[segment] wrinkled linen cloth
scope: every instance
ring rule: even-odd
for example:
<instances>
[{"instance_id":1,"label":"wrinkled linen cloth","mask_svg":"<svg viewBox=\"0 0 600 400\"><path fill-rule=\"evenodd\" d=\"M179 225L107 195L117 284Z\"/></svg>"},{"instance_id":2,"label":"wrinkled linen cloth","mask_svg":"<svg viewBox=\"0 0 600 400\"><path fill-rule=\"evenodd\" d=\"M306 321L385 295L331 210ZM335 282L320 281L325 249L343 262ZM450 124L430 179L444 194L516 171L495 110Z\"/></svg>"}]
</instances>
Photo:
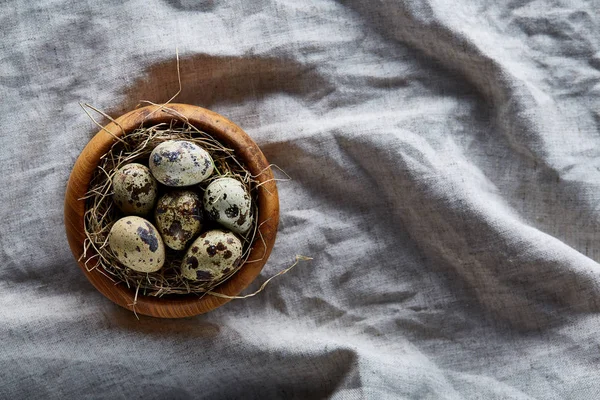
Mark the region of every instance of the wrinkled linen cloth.
<instances>
[{"instance_id":1,"label":"wrinkled linen cloth","mask_svg":"<svg viewBox=\"0 0 600 400\"><path fill-rule=\"evenodd\" d=\"M420 1L121 1L101 2L15 0L0 4L0 226L0 398L266 399L271 398L394 399L594 399L600 397L600 266L600 101L599 2L579 0L561 1L424 0ZM180 320L140 318L110 302L92 287L78 267L68 247L63 222L63 202L67 179L78 155L98 129L78 105L87 102L115 117L144 101L165 102L178 91L175 49L179 49L183 90L174 101L207 107L235 121L260 145L269 161L284 169L294 180L280 183L281 221L275 249L265 268L246 293L294 261L296 253L315 258L274 280L259 296L230 303L206 315Z\"/></svg>"}]
</instances>

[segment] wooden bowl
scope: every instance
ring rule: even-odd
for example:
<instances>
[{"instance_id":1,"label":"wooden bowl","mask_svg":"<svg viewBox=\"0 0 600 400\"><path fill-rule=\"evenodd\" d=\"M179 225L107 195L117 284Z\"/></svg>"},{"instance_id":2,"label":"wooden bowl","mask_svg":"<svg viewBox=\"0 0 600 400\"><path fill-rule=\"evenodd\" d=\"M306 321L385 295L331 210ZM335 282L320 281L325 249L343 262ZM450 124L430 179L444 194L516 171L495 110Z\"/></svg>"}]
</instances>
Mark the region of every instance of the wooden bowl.
<instances>
[{"instance_id":1,"label":"wooden bowl","mask_svg":"<svg viewBox=\"0 0 600 400\"><path fill-rule=\"evenodd\" d=\"M186 117L189 123L206 132L233 150L259 182L264 182L258 189L258 222L263 240L257 239L253 243L249 260L260 260L244 264L236 274L215 289L216 292L231 296L237 295L257 277L267 260L274 244L279 220L279 203L276 185L268 162L255 142L239 127L219 114L196 106L181 104L169 104L167 109L151 106L136 109L116 119L95 135L83 150L75 164L68 182L65 201L65 224L68 241L74 257L78 260L82 254L85 236L84 229L85 200L79 200L87 193L90 181L102 155L106 153L116 140L112 135L117 137L130 132L143 125L152 125L178 119L177 114ZM162 297L138 296L135 311L140 314L165 318L178 318L192 316L208 312L228 302L228 299L207 295L201 298L196 295L185 295ZM117 285L96 269L87 270L93 266L91 262L85 267L82 259L79 265L91 283L104 295L118 305L133 311L135 292L122 284Z\"/></svg>"}]
</instances>

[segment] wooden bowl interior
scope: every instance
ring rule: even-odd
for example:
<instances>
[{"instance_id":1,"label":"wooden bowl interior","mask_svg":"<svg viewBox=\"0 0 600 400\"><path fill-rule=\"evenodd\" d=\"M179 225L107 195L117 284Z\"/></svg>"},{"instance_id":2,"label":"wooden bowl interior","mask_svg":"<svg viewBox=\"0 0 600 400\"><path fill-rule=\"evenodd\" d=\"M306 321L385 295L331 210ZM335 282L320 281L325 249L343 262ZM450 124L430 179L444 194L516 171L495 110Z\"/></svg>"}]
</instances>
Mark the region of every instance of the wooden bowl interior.
<instances>
[{"instance_id":1,"label":"wooden bowl interior","mask_svg":"<svg viewBox=\"0 0 600 400\"><path fill-rule=\"evenodd\" d=\"M274 245L279 219L279 203L276 185L268 162L255 142L239 127L219 114L196 106L181 104L169 104L167 108L152 106L136 109L116 119L95 135L81 153L74 166L68 182L65 200L65 224L68 241L74 256L78 260L83 252L83 246L85 238L84 225L85 201L81 199L88 190L90 181L102 155L106 153L120 136L144 125L167 123L173 120L185 118L190 123L234 150L236 154L260 183L257 190L259 235L252 245L249 261L244 264L236 274L215 289L216 292L231 296L237 295L257 277L265 264ZM196 295L187 295L162 297L138 296L135 306L135 312L155 317L172 318L188 317L208 312L228 302L229 299L208 295L200 298ZM136 292L121 284L117 285L99 271L93 268L92 262L88 263L87 269L82 259L79 265L91 283L103 294L115 303L132 311Z\"/></svg>"}]
</instances>

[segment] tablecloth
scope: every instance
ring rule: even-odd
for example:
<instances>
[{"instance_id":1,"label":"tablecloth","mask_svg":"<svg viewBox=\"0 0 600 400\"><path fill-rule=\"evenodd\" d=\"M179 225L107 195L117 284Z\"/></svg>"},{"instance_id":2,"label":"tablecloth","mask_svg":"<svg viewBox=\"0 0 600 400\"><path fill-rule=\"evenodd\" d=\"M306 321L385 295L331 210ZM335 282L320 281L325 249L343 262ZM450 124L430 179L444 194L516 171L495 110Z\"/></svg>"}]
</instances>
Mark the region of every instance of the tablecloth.
<instances>
[{"instance_id":1,"label":"tablecloth","mask_svg":"<svg viewBox=\"0 0 600 400\"><path fill-rule=\"evenodd\" d=\"M600 300L600 100L599 2L592 0L462 0L290 1L141 0L125 1L11 0L0 3L0 339L0 398L268 399L273 398L396 399L596 399L600 394L600 341L598 337ZM165 102L178 91L175 49L179 52L183 91L174 101L210 108L237 123L261 146L267 158L293 178L279 183L281 221L274 253L248 292L291 263L297 253L314 258L271 282L264 292L247 300L236 300L208 314L178 321L136 316L108 301L88 283L68 248L63 221L64 192L74 160L98 129L79 106L87 102L115 117L146 101Z\"/></svg>"}]
</instances>

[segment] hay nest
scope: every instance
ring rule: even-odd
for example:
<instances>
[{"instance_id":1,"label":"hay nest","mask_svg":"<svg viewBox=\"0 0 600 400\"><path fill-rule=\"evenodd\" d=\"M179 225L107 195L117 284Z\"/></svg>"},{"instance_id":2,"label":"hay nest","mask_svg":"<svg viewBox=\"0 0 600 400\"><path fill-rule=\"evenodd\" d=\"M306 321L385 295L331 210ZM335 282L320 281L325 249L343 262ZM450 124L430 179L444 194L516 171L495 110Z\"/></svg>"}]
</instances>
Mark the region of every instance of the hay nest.
<instances>
[{"instance_id":1,"label":"hay nest","mask_svg":"<svg viewBox=\"0 0 600 400\"><path fill-rule=\"evenodd\" d=\"M117 284L124 284L128 287L136 290L136 299L138 294L153 296L191 294L204 295L233 275L247 260L256 235L260 235L257 224L257 194L258 182L236 156L233 150L226 147L207 133L200 130L188 123L175 118L168 124L164 123L148 127L141 127L118 138L107 153L102 157L90 183L89 190L84 198L86 202L84 251L81 257L88 270L96 269ZM131 162L137 162L147 165L149 156L153 149L162 142L175 139L186 140L197 144L209 152L214 161L215 171L212 176L199 184L192 187L201 195L208 184L215 179L226 176L240 180L251 195L253 204L253 225L246 236L241 238L243 245L242 261L239 267L220 280L211 282L193 282L186 279L180 274L180 266L186 250L178 251L167 248L165 264L159 271L152 273L137 272L122 265L111 251L107 243L108 235L113 224L124 215L114 204L112 198L112 176L117 169ZM202 230L211 229L211 222L205 222ZM159 196L166 191L166 187L159 187ZM148 216L149 221L154 222L153 216Z\"/></svg>"}]
</instances>

